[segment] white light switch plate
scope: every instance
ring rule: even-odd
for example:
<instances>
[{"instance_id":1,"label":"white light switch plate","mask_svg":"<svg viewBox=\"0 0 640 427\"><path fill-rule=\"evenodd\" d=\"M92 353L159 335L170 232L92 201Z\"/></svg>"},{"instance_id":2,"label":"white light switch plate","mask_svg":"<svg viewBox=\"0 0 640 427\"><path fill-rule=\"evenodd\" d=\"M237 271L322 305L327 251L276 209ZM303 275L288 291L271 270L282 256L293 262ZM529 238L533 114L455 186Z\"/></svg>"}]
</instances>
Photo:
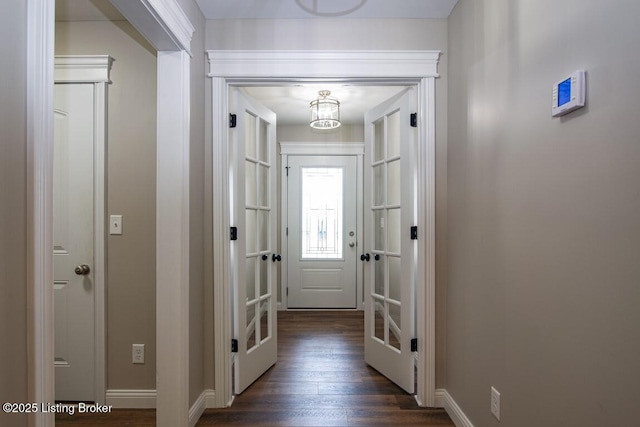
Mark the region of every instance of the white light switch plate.
<instances>
[{"instance_id":1,"label":"white light switch plate","mask_svg":"<svg viewBox=\"0 0 640 427\"><path fill-rule=\"evenodd\" d=\"M110 218L110 224L109 231L110 235L122 235L122 221L123 219L122 215L111 215Z\"/></svg>"}]
</instances>

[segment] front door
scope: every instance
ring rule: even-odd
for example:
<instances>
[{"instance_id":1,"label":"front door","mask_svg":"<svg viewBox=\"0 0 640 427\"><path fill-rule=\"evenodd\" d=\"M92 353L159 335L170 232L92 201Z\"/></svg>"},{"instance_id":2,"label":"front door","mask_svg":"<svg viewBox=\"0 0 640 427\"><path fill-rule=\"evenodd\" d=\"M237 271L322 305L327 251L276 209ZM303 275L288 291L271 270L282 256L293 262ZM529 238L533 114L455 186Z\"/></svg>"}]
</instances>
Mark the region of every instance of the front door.
<instances>
[{"instance_id":1,"label":"front door","mask_svg":"<svg viewBox=\"0 0 640 427\"><path fill-rule=\"evenodd\" d=\"M288 187L288 219L287 230L288 256L287 260L288 288L288 308L356 308L357 206L357 156L289 156L286 180Z\"/></svg>"},{"instance_id":2,"label":"front door","mask_svg":"<svg viewBox=\"0 0 640 427\"><path fill-rule=\"evenodd\" d=\"M95 353L94 328L94 255L93 250L94 214L94 84L55 84L54 103L54 260L55 358L55 399L65 401L95 401L94 374Z\"/></svg>"},{"instance_id":3,"label":"front door","mask_svg":"<svg viewBox=\"0 0 640 427\"><path fill-rule=\"evenodd\" d=\"M415 306L416 240L412 240L412 227L416 225L416 142L415 130L410 123L410 114L415 111L415 95L411 88L376 107L365 115L365 232L368 240L360 259L364 262L365 336L365 361L408 392L414 393L414 361L410 343L415 336Z\"/></svg>"},{"instance_id":4,"label":"front door","mask_svg":"<svg viewBox=\"0 0 640 427\"><path fill-rule=\"evenodd\" d=\"M277 361L277 302L276 263L280 261L280 255L276 249L277 204L276 145L276 117L274 113L250 98L239 89L233 89L232 102L236 117L236 127L232 129L233 141L231 187L232 208L231 219L234 230L231 244L234 299L234 338L238 344L234 360L235 394L241 393Z\"/></svg>"}]
</instances>

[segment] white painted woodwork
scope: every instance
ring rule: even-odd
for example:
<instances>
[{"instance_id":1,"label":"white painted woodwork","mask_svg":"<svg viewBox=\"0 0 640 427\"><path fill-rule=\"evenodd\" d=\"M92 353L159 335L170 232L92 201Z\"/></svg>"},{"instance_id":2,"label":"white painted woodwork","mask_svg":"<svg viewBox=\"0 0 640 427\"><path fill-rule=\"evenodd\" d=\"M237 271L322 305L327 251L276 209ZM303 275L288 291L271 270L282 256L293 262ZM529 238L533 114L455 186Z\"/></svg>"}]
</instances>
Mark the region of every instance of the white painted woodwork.
<instances>
[{"instance_id":1,"label":"white painted woodwork","mask_svg":"<svg viewBox=\"0 0 640 427\"><path fill-rule=\"evenodd\" d=\"M93 240L94 228L94 86L90 84L56 84L54 99L54 267L55 337L56 400L71 401L93 401L95 397L94 381L95 357L94 316L95 302ZM83 264L87 265L92 269L88 275L76 275L73 269Z\"/></svg>"},{"instance_id":2,"label":"white painted woodwork","mask_svg":"<svg viewBox=\"0 0 640 427\"><path fill-rule=\"evenodd\" d=\"M415 303L416 257L417 243L410 238L410 227L417 224L416 209L416 181L417 177L415 129L410 126L410 114L415 111L415 90L409 89L374 108L365 115L365 234L367 238L364 250L370 257L370 261L364 261L365 307L365 361L409 393L414 393L414 359L410 347L410 340L415 337Z\"/></svg>"},{"instance_id":3,"label":"white painted woodwork","mask_svg":"<svg viewBox=\"0 0 640 427\"><path fill-rule=\"evenodd\" d=\"M330 309L345 308L355 309L357 305L356 296L356 260L358 248L357 219L357 156L288 156L288 173L282 177L288 188L288 220L286 225L288 229L287 244L287 273L288 293L287 304L288 308L326 308ZM303 216L303 203L302 199L303 187L302 171L307 168L334 168L342 170L342 185L341 240L341 256L336 259L328 259L303 257L302 222L306 220Z\"/></svg>"},{"instance_id":4,"label":"white painted woodwork","mask_svg":"<svg viewBox=\"0 0 640 427\"><path fill-rule=\"evenodd\" d=\"M158 52L157 188L156 267L156 328L157 406L156 421L158 426L184 426L188 422L189 394L189 212L190 114L190 56L184 51Z\"/></svg>"},{"instance_id":5,"label":"white painted woodwork","mask_svg":"<svg viewBox=\"0 0 640 427\"><path fill-rule=\"evenodd\" d=\"M226 220L229 210L227 199L218 189L226 190L225 183L230 172L226 154L232 148L227 129L229 109L226 89L231 85L299 84L327 80L355 84L381 85L392 84L416 85L418 93L418 166L419 182L417 191L420 234L417 255L418 272L416 309L418 321L418 358L417 369L418 385L416 399L421 406L433 406L435 401L435 268L435 222L435 167L435 93L434 88L440 51L342 51L336 56L333 51L208 51L209 69L208 75L212 80L212 137L213 155L212 162L214 197L213 211L214 247L214 281L221 285L214 287L214 329L220 332L214 336L216 357L215 366L216 403L218 407L230 405L233 399L230 375L232 362L228 349L232 337L230 295L232 291L230 246L225 244L230 223ZM324 74L329 66L336 72L332 75Z\"/></svg>"},{"instance_id":6,"label":"white painted woodwork","mask_svg":"<svg viewBox=\"0 0 640 427\"><path fill-rule=\"evenodd\" d=\"M236 89L233 93L234 112L237 118L237 127L231 130L234 142L232 157L231 194L232 204L230 213L232 224L238 228L238 239L230 243L233 256L234 317L233 328L234 336L238 341L238 352L235 358L235 394L242 392L277 361L277 303L276 262L272 257L277 254L277 224L276 119L275 114L262 105L258 104Z\"/></svg>"},{"instance_id":7,"label":"white painted woodwork","mask_svg":"<svg viewBox=\"0 0 640 427\"><path fill-rule=\"evenodd\" d=\"M26 0L27 20L26 25L29 36L26 41L26 55L27 61L26 92L27 185L26 192L27 214L27 309L28 359L28 401L33 402L51 402L55 401L54 346L53 256L51 250L53 246L53 94L55 3L47 0ZM54 414L39 411L28 415L28 426L47 427L55 425Z\"/></svg>"}]
</instances>

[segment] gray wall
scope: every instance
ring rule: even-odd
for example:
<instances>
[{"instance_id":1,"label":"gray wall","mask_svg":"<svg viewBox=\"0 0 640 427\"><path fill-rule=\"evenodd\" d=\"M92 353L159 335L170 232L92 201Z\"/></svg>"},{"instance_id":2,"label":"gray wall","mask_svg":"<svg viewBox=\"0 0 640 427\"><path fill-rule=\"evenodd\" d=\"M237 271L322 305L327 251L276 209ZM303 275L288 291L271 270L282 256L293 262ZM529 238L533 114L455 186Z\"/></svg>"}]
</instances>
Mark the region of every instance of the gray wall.
<instances>
[{"instance_id":1,"label":"gray wall","mask_svg":"<svg viewBox=\"0 0 640 427\"><path fill-rule=\"evenodd\" d=\"M156 157L156 52L128 22L56 22L56 54L108 54L115 58L111 76L113 82L109 87L108 130L108 214L123 214L123 236L108 236L107 243L108 269L107 300L107 389L155 390L156 373L155 360L156 344L155 277ZM131 347L133 343L145 343L146 364L134 366L131 361Z\"/></svg>"},{"instance_id":2,"label":"gray wall","mask_svg":"<svg viewBox=\"0 0 640 427\"><path fill-rule=\"evenodd\" d=\"M0 18L0 56L4 58L0 73L0 343L0 402L27 402L27 301L26 216L26 152L26 25L26 4L21 0L10 0L3 3ZM26 425L26 416L17 414L7 414L0 410L0 425Z\"/></svg>"},{"instance_id":3,"label":"gray wall","mask_svg":"<svg viewBox=\"0 0 640 427\"><path fill-rule=\"evenodd\" d=\"M447 52L448 22L443 19L322 19L259 20L207 20L205 48L219 50L247 49L264 50L285 50L289 49L314 50L439 50L443 52L438 69L441 77L436 80L436 124L437 190L436 243L438 251L436 278L437 328L437 366L436 381L438 388L444 385L445 332L446 320L444 308L446 299L446 228L447 124ZM278 135L278 140L287 140L288 136ZM212 102L209 95L206 103ZM208 127L211 121L207 117Z\"/></svg>"},{"instance_id":4,"label":"gray wall","mask_svg":"<svg viewBox=\"0 0 640 427\"><path fill-rule=\"evenodd\" d=\"M460 0L449 20L449 149L448 153L449 243L449 266L446 388L476 426L499 426L490 414L490 385L502 392L502 427L636 425L640 372L640 309L640 97L640 58L638 54L640 5L637 1L558 0ZM552 84L579 68L587 70L587 107L561 119L550 117Z\"/></svg>"}]
</instances>

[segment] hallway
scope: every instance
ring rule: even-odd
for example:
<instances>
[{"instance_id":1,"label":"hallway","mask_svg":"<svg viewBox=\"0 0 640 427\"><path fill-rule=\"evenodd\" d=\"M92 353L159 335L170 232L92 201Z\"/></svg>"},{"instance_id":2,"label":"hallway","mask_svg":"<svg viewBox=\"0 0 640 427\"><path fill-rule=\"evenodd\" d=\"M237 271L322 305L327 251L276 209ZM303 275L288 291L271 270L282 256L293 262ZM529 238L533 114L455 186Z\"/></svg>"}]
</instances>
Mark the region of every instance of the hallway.
<instances>
[{"instance_id":1,"label":"hallway","mask_svg":"<svg viewBox=\"0 0 640 427\"><path fill-rule=\"evenodd\" d=\"M231 408L206 410L197 425L270 426L389 426L393 425L412 426L450 426L454 425L443 409L423 409L416 406L415 399L365 364L364 359L363 331L364 327L363 312L288 312L278 312L278 363L235 400Z\"/></svg>"}]
</instances>

